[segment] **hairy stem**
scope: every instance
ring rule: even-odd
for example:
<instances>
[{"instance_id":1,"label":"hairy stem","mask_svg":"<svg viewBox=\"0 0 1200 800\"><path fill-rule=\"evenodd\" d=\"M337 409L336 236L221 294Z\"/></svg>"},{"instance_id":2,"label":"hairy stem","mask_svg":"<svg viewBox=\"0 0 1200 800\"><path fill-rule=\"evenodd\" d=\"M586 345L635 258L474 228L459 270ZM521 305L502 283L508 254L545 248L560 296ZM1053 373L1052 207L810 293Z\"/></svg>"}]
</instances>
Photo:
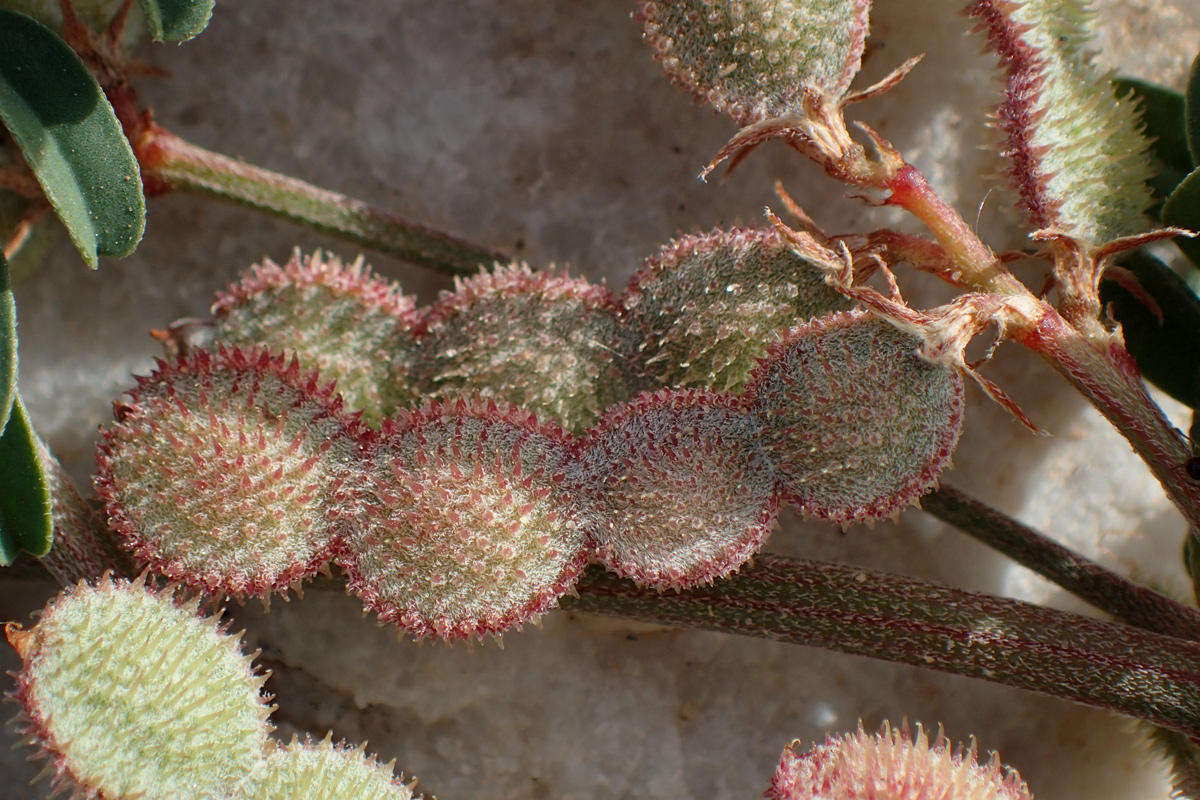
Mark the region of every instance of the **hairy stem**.
<instances>
[{"instance_id":1,"label":"hairy stem","mask_svg":"<svg viewBox=\"0 0 1200 800\"><path fill-rule=\"evenodd\" d=\"M763 555L735 577L675 595L660 595L592 567L577 585L578 597L561 601L564 608L683 627L737 633L871 657L974 677L1124 713L1193 737L1200 736L1200 644L1007 599L964 591L919 580L840 565Z\"/></svg>"},{"instance_id":2,"label":"hairy stem","mask_svg":"<svg viewBox=\"0 0 1200 800\"><path fill-rule=\"evenodd\" d=\"M1085 558L1034 530L952 487L943 484L941 488L924 496L920 504L924 511L954 526L1089 603L1128 624L1168 636L1200 641L1200 611L1137 584Z\"/></svg>"},{"instance_id":3,"label":"hairy stem","mask_svg":"<svg viewBox=\"0 0 1200 800\"><path fill-rule=\"evenodd\" d=\"M355 244L451 274L472 274L481 267L510 260L502 254L376 208L349 197L200 148L151 123L134 147L149 188L157 183L171 189L215 195L350 241Z\"/></svg>"}]
</instances>

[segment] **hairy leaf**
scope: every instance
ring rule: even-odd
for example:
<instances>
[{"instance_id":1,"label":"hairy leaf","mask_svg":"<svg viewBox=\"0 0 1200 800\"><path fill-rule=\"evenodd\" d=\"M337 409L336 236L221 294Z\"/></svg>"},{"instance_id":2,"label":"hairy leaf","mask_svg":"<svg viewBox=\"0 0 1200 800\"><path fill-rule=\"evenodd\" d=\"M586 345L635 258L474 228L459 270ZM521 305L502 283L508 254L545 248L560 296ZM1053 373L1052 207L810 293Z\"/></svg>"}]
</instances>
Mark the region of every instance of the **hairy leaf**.
<instances>
[{"instance_id":1,"label":"hairy leaf","mask_svg":"<svg viewBox=\"0 0 1200 800\"><path fill-rule=\"evenodd\" d=\"M111 107L100 88L77 55L52 31L24 15L0 9L0 118L10 132L85 261L94 269L98 256L120 257L131 253L142 237L146 217L139 166Z\"/></svg>"},{"instance_id":2,"label":"hairy leaf","mask_svg":"<svg viewBox=\"0 0 1200 800\"><path fill-rule=\"evenodd\" d=\"M639 17L645 24L644 38L673 82L730 115L741 124L801 113L802 89L809 87L834 97L843 95L859 68L868 26L869 0L750 0L714 3L707 0L641 0Z\"/></svg>"},{"instance_id":3,"label":"hairy leaf","mask_svg":"<svg viewBox=\"0 0 1200 800\"><path fill-rule=\"evenodd\" d=\"M1128 273L1113 272L1101 285L1101 299L1122 326L1126 347L1133 356L1143 376L1176 399L1193 408L1200 406L1200 300L1177 274L1153 256L1140 251L1122 258L1121 267ZM1132 276L1132 283L1124 278Z\"/></svg>"},{"instance_id":4,"label":"hairy leaf","mask_svg":"<svg viewBox=\"0 0 1200 800\"><path fill-rule=\"evenodd\" d=\"M0 441L0 564L9 566L21 550L37 557L44 556L50 549L53 533L49 492L31 423L23 404L18 396L12 407L12 411Z\"/></svg>"},{"instance_id":5,"label":"hairy leaf","mask_svg":"<svg viewBox=\"0 0 1200 800\"><path fill-rule=\"evenodd\" d=\"M1007 138L1004 150L1012 162L1008 174L1032 225L1037 229L1052 228L1087 243L1102 243L1145 228L1143 212L1150 204L1150 193L1145 184L1150 175L1145 140L1138 132L1133 101L1116 99L1109 79L1095 73L1088 50L1087 10L1075 0L972 0L966 11L977 18L1006 75L1005 96L997 111L997 125Z\"/></svg>"},{"instance_id":6,"label":"hairy leaf","mask_svg":"<svg viewBox=\"0 0 1200 800\"><path fill-rule=\"evenodd\" d=\"M155 42L168 41L182 41L193 38L207 27L214 7L214 0L139 0L152 38Z\"/></svg>"}]
</instances>

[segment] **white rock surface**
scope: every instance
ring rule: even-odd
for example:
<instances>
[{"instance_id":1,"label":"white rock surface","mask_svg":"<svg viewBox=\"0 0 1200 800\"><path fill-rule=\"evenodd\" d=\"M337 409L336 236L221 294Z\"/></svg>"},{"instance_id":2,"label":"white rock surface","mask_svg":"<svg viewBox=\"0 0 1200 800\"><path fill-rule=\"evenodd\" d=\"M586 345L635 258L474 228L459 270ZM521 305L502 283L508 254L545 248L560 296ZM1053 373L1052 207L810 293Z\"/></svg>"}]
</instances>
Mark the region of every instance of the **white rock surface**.
<instances>
[{"instance_id":1,"label":"white rock surface","mask_svg":"<svg viewBox=\"0 0 1200 800\"><path fill-rule=\"evenodd\" d=\"M559 264L620 289L639 263L678 231L760 221L777 177L828 231L914 224L843 197L841 188L781 146L762 147L726 181L702 184L695 174L735 128L666 83L643 44L628 2L293 2L219 3L210 29L193 42L143 51L174 77L139 83L163 125L202 145L333 188L516 254L536 266ZM505 648L417 646L363 619L354 599L311 592L301 601L235 612L274 671L282 736L297 730L362 740L444 800L519 798L746 798L761 794L785 743L907 718L999 751L1043 799L1167 797L1162 768L1147 755L1133 723L1109 714L974 681L792 646L551 613L542 628L505 636ZM110 404L159 351L145 331L206 310L213 292L263 255L282 261L295 244L354 256L350 247L205 199L172 196L151 200L146 240L134 256L89 273L65 244L18 293L23 391L41 431L81 481L89 474L96 428L110 419ZM1178 556L1184 525L1127 446L1035 358L1008 344L988 370L1053 437L1037 439L971 389L968 428L948 479L1124 572L1185 592ZM861 107L862 117L898 146L997 248L1020 246L1022 233L981 174L998 171L983 113L995 96L989 61L953 3L882 2L877 9L863 85L920 51L927 59L893 94ZM867 565L986 591L1077 608L1030 574L917 512L894 524L841 531L786 516L770 547L777 552ZM1112 62L1139 75L1179 84L1200 31L1196 0L1130 3L1112 1L1099 19ZM370 254L371 263L429 301L445 283L440 277ZM45 783L28 790L20 751L4 754L4 798L43 797ZM45 586L0 584L4 618L22 617ZM946 298L930 280L901 276L909 297ZM1161 47L1127 39L1148 34L1170 37Z\"/></svg>"}]
</instances>

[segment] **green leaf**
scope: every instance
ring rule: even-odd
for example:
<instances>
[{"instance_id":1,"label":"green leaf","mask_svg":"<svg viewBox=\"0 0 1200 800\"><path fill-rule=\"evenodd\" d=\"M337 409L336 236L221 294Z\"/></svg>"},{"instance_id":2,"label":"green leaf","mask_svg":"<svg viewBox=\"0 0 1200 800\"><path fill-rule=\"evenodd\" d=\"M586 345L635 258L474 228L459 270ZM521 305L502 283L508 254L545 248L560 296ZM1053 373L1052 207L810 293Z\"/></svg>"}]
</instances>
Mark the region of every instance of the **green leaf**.
<instances>
[{"instance_id":1,"label":"green leaf","mask_svg":"<svg viewBox=\"0 0 1200 800\"><path fill-rule=\"evenodd\" d=\"M1194 163L1200 162L1200 55L1197 56L1192 65L1185 93L1186 113L1186 126L1188 146Z\"/></svg>"},{"instance_id":2,"label":"green leaf","mask_svg":"<svg viewBox=\"0 0 1200 800\"><path fill-rule=\"evenodd\" d=\"M1193 408L1200 406L1200 301L1183 280L1159 260L1143 252L1135 252L1120 261L1125 273L1113 272L1101 285L1101 301L1110 307L1123 328L1126 346L1136 361L1144 377L1175 398Z\"/></svg>"},{"instance_id":3,"label":"green leaf","mask_svg":"<svg viewBox=\"0 0 1200 800\"><path fill-rule=\"evenodd\" d=\"M37 558L46 555L50 550L53 530L49 492L31 423L22 401L17 397L8 424L0 438L0 565L10 565L22 549Z\"/></svg>"},{"instance_id":4,"label":"green leaf","mask_svg":"<svg viewBox=\"0 0 1200 800\"><path fill-rule=\"evenodd\" d=\"M183 41L193 38L205 29L210 20L214 5L214 0L139 0L152 38L155 42L168 41Z\"/></svg>"},{"instance_id":5,"label":"green leaf","mask_svg":"<svg viewBox=\"0 0 1200 800\"><path fill-rule=\"evenodd\" d=\"M1113 82L1120 96L1132 95L1135 100L1140 101L1145 136L1152 139L1150 151L1155 176L1150 181L1156 203L1163 201L1194 168L1188 141L1185 118L1185 100L1183 94L1163 87L1131 79L1118 79Z\"/></svg>"},{"instance_id":6,"label":"green leaf","mask_svg":"<svg viewBox=\"0 0 1200 800\"><path fill-rule=\"evenodd\" d=\"M7 263L0 251L0 434L4 431L16 396L17 374L17 340L15 306Z\"/></svg>"},{"instance_id":7,"label":"green leaf","mask_svg":"<svg viewBox=\"0 0 1200 800\"><path fill-rule=\"evenodd\" d=\"M94 269L98 256L122 256L130 254L143 236L145 209L139 166L111 107L101 89L74 51L49 29L23 15L0 8L0 119L10 132L85 261Z\"/></svg>"},{"instance_id":8,"label":"green leaf","mask_svg":"<svg viewBox=\"0 0 1200 800\"><path fill-rule=\"evenodd\" d=\"M1166 225L1182 228L1200 233L1200 168L1187 176L1175 189L1163 204L1161 215L1162 222ZM1200 266L1200 240L1177 236L1175 243L1194 265Z\"/></svg>"}]
</instances>

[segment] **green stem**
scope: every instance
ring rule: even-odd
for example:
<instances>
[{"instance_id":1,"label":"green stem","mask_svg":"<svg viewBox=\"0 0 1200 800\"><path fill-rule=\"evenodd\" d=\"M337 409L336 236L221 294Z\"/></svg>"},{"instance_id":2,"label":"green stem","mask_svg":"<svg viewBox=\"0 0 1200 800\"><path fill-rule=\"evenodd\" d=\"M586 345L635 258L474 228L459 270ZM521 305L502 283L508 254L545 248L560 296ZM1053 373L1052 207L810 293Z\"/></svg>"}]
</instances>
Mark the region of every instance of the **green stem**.
<instances>
[{"instance_id":1,"label":"green stem","mask_svg":"<svg viewBox=\"0 0 1200 800\"><path fill-rule=\"evenodd\" d=\"M1126 623L1167 636L1200 641L1200 611L1135 583L1083 557L1032 529L952 487L943 484L941 488L921 498L922 510L954 526L1096 607Z\"/></svg>"},{"instance_id":2,"label":"green stem","mask_svg":"<svg viewBox=\"0 0 1200 800\"><path fill-rule=\"evenodd\" d=\"M564 608L677 626L750 635L940 670L983 679L1125 713L1194 737L1200 737L1200 644L1008 599L973 593L919 580L846 566L760 555L753 566L744 567L736 577L671 596L643 589L596 568L589 569L576 587L579 596L561 601Z\"/></svg>"},{"instance_id":3,"label":"green stem","mask_svg":"<svg viewBox=\"0 0 1200 800\"><path fill-rule=\"evenodd\" d=\"M205 193L236 202L392 256L454 275L471 274L497 261L508 262L508 256L368 205L361 201L200 148L153 124L135 148L148 188L153 188L156 183L169 189Z\"/></svg>"}]
</instances>

